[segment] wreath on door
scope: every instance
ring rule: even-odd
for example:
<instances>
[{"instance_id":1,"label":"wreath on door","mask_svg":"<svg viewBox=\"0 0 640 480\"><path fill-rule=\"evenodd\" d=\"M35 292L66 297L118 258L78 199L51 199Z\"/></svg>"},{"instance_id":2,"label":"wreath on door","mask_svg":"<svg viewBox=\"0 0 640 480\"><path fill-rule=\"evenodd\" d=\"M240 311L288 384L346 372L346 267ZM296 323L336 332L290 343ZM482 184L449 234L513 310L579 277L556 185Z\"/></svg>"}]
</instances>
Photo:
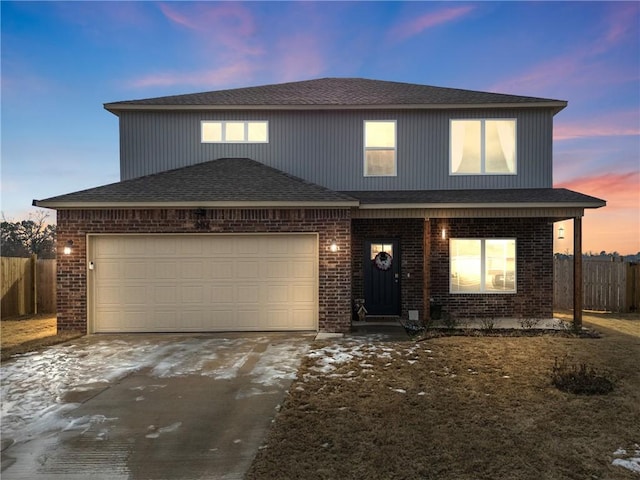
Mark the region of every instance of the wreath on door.
<instances>
[{"instance_id":1,"label":"wreath on door","mask_svg":"<svg viewBox=\"0 0 640 480\"><path fill-rule=\"evenodd\" d=\"M373 260L376 267L380 270L385 271L389 269L392 265L392 256L386 252L382 251L377 254Z\"/></svg>"}]
</instances>

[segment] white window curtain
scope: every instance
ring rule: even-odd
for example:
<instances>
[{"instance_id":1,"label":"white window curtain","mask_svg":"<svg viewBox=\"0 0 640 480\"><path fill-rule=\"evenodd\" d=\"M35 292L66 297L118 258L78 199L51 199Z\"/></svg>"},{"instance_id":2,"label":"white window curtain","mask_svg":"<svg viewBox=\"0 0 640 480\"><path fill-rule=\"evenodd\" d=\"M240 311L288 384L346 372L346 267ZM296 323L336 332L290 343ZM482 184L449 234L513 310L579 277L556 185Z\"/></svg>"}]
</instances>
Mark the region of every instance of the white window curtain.
<instances>
[{"instance_id":1,"label":"white window curtain","mask_svg":"<svg viewBox=\"0 0 640 480\"><path fill-rule=\"evenodd\" d=\"M461 165L463 156L465 141L465 128L466 122L462 121L451 121L451 169L452 173L457 173Z\"/></svg>"},{"instance_id":2,"label":"white window curtain","mask_svg":"<svg viewBox=\"0 0 640 480\"><path fill-rule=\"evenodd\" d=\"M515 121L508 120L506 121L497 121L496 125L499 139L503 154L507 164L508 170L511 174L515 172L515 148L516 142L515 125Z\"/></svg>"}]
</instances>

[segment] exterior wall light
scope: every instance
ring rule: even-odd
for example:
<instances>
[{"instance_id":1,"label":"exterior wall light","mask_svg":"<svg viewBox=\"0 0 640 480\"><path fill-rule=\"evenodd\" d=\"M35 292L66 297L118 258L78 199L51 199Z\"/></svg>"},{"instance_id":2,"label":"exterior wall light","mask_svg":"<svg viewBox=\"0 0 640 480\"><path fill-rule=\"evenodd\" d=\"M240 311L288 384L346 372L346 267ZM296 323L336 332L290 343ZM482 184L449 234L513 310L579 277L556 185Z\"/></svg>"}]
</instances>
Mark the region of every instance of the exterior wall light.
<instances>
[{"instance_id":1,"label":"exterior wall light","mask_svg":"<svg viewBox=\"0 0 640 480\"><path fill-rule=\"evenodd\" d=\"M558 230L558 239L560 239L560 240L565 238L564 235L564 229L561 225Z\"/></svg>"},{"instance_id":2,"label":"exterior wall light","mask_svg":"<svg viewBox=\"0 0 640 480\"><path fill-rule=\"evenodd\" d=\"M73 241L69 239L63 249L63 253L66 255L67 255L71 254L73 245Z\"/></svg>"},{"instance_id":3,"label":"exterior wall light","mask_svg":"<svg viewBox=\"0 0 640 480\"><path fill-rule=\"evenodd\" d=\"M441 233L441 237L444 241L446 238L446 229L444 228L442 228Z\"/></svg>"},{"instance_id":4,"label":"exterior wall light","mask_svg":"<svg viewBox=\"0 0 640 480\"><path fill-rule=\"evenodd\" d=\"M329 247L330 251L334 253L338 251L339 249L339 248L335 239L333 239Z\"/></svg>"}]
</instances>

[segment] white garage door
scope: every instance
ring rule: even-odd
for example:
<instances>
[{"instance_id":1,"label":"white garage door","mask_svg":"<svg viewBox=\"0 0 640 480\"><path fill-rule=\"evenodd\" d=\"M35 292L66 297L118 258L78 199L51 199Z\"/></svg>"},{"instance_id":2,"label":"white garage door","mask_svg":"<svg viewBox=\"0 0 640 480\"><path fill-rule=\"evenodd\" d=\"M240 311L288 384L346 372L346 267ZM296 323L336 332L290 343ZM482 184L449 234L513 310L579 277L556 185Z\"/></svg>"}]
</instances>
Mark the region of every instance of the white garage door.
<instances>
[{"instance_id":1,"label":"white garage door","mask_svg":"<svg viewBox=\"0 0 640 480\"><path fill-rule=\"evenodd\" d=\"M93 332L152 332L317 330L318 268L317 235L313 234L270 234L266 235L166 235L90 236L89 261L94 263L89 271L91 320Z\"/></svg>"}]
</instances>

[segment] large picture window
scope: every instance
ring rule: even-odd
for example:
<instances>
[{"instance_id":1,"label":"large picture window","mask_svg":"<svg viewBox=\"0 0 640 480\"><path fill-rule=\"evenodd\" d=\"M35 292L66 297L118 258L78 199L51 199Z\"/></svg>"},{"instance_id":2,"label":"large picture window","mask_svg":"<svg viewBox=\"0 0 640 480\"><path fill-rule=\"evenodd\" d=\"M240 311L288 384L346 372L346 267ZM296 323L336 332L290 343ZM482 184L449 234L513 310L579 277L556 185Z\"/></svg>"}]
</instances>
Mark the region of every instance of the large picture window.
<instances>
[{"instance_id":1,"label":"large picture window","mask_svg":"<svg viewBox=\"0 0 640 480\"><path fill-rule=\"evenodd\" d=\"M488 119L468 120L450 120L450 174L455 175L504 174L516 174L516 119Z\"/></svg>"},{"instance_id":2,"label":"large picture window","mask_svg":"<svg viewBox=\"0 0 640 480\"><path fill-rule=\"evenodd\" d=\"M512 293L516 291L516 239L450 239L449 249L450 253L450 293Z\"/></svg>"},{"instance_id":3,"label":"large picture window","mask_svg":"<svg viewBox=\"0 0 640 480\"><path fill-rule=\"evenodd\" d=\"M268 121L201 121L201 143L268 143Z\"/></svg>"},{"instance_id":4,"label":"large picture window","mask_svg":"<svg viewBox=\"0 0 640 480\"><path fill-rule=\"evenodd\" d=\"M365 147L364 158L364 176L394 176L397 174L396 165L396 121L364 121L364 143Z\"/></svg>"}]
</instances>

